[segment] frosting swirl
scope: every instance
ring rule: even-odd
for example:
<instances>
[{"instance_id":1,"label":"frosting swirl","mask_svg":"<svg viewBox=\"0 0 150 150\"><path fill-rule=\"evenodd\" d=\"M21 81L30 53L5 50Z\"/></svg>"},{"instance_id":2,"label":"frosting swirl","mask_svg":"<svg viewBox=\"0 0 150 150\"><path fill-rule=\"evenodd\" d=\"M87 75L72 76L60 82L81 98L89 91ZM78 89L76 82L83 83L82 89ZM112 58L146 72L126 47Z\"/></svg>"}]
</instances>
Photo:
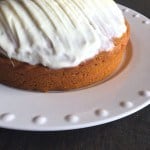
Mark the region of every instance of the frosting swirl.
<instances>
[{"instance_id":1,"label":"frosting swirl","mask_svg":"<svg viewBox=\"0 0 150 150\"><path fill-rule=\"evenodd\" d=\"M122 36L126 29L125 21L122 13L113 0L0 0L0 45L1 49L0 52L7 56L9 58L13 58L20 61L28 63L32 65L41 64L47 67L56 69L60 68L73 67L78 65L82 62L93 57L102 51L108 51L112 50L114 46L113 42L113 38L118 38Z\"/></svg>"}]
</instances>

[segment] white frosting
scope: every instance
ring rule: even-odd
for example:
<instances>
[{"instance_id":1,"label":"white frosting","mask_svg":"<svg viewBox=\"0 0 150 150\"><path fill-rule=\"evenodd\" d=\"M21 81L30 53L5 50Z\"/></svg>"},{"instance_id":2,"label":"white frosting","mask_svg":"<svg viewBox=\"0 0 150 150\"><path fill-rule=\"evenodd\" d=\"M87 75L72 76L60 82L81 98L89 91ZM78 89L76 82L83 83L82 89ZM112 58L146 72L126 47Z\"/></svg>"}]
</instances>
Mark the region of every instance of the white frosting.
<instances>
[{"instance_id":1,"label":"white frosting","mask_svg":"<svg viewBox=\"0 0 150 150\"><path fill-rule=\"evenodd\" d=\"M78 65L82 62L93 57L102 51L108 51L112 50L114 46L113 42L113 38L119 38L126 31L126 27L124 18L120 10L117 6L113 0L0 0L0 46L1 48L0 52L10 58L14 58L14 59L34 65L37 64L41 64L50 68L58 68L73 67Z\"/></svg>"}]
</instances>

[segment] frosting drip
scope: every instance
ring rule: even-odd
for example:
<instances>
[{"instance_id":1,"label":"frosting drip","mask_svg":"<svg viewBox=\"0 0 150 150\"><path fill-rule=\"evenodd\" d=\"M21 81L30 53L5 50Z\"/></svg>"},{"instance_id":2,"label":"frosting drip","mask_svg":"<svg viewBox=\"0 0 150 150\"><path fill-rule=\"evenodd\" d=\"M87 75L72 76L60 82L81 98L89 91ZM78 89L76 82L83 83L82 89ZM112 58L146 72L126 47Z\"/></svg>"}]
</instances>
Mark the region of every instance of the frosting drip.
<instances>
[{"instance_id":1,"label":"frosting drip","mask_svg":"<svg viewBox=\"0 0 150 150\"><path fill-rule=\"evenodd\" d=\"M9 58L13 58L20 61L28 63L32 65L41 64L44 66L55 69L60 68L73 67L78 65L82 62L93 57L102 51L108 51L112 50L114 46L113 42L113 38L119 38L126 31L126 27L124 18L121 11L113 0L1 0L0 3L0 52Z\"/></svg>"}]
</instances>

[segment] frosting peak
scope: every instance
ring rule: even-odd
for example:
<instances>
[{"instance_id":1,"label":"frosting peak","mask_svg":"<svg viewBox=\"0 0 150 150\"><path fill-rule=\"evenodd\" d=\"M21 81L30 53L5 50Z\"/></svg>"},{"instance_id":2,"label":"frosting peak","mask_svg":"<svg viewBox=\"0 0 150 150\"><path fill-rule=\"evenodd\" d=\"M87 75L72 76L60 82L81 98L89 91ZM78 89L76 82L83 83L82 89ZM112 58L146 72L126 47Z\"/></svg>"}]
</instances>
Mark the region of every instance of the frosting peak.
<instances>
[{"instance_id":1,"label":"frosting peak","mask_svg":"<svg viewBox=\"0 0 150 150\"><path fill-rule=\"evenodd\" d=\"M93 57L101 51L107 51L111 50L114 46L113 42L113 38L117 38L121 37L126 30L124 18L121 12L113 0L0 0L0 45L1 49L0 52L10 58L14 58L14 59L34 65L37 64L41 64L44 66L57 69L58 68L73 67L78 65L82 62Z\"/></svg>"}]
</instances>

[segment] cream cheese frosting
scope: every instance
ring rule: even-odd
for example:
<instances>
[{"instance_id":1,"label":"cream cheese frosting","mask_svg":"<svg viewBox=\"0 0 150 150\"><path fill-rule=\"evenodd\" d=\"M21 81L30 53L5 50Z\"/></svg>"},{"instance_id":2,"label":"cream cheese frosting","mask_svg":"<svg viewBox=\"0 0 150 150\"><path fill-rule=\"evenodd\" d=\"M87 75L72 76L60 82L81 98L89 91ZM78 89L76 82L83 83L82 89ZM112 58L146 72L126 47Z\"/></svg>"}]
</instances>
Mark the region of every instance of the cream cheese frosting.
<instances>
[{"instance_id":1,"label":"cream cheese frosting","mask_svg":"<svg viewBox=\"0 0 150 150\"><path fill-rule=\"evenodd\" d=\"M32 65L40 64L47 67L56 69L77 66L81 63L93 57L102 51L111 51L114 46L113 39L121 37L126 30L125 20L121 11L113 0L0 0L0 52L6 56L11 59L12 58L20 61L28 63Z\"/></svg>"}]
</instances>

